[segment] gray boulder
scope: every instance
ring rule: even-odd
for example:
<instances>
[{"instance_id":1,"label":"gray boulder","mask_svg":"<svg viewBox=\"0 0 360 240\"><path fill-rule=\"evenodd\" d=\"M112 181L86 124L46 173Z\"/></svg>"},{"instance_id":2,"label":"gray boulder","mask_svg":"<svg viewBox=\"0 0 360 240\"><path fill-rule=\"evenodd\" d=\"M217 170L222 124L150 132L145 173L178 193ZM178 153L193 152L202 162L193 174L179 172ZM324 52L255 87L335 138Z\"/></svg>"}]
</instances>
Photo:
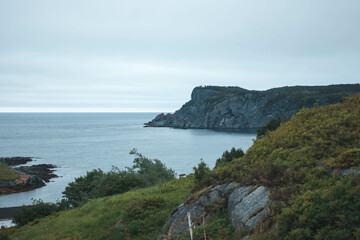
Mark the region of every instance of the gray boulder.
<instances>
[{"instance_id":1,"label":"gray boulder","mask_svg":"<svg viewBox=\"0 0 360 240\"><path fill-rule=\"evenodd\" d=\"M188 229L188 224L187 213L190 212L191 220L194 225L201 225L205 220L205 225L211 218L211 213L204 212L205 205L224 201L228 201L229 220L235 229L241 229L244 227L248 227L253 228L258 220L266 214L266 205L269 199L269 191L266 187L244 186L239 186L239 184L233 182L233 183L218 185L209 189L199 198L188 204L184 203L175 208L165 224L160 235L159 239L176 239L176 236L186 233Z\"/></svg>"},{"instance_id":2,"label":"gray boulder","mask_svg":"<svg viewBox=\"0 0 360 240\"><path fill-rule=\"evenodd\" d=\"M259 187L254 190L253 186L239 188L230 194L228 207L229 213L229 219L235 229L241 230L242 228L247 227L253 228L257 222L261 217L265 215L266 211L266 205L269 200L269 196L270 192L267 188L263 186ZM253 190L249 195L248 190Z\"/></svg>"}]
</instances>

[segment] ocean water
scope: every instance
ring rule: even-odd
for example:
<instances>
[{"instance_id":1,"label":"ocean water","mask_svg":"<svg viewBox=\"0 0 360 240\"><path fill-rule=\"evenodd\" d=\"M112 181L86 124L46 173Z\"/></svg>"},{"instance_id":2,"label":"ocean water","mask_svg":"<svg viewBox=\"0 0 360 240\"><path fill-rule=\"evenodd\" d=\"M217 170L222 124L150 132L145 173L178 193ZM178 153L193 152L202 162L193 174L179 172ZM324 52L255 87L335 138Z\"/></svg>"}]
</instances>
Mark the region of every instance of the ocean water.
<instances>
[{"instance_id":1,"label":"ocean water","mask_svg":"<svg viewBox=\"0 0 360 240\"><path fill-rule=\"evenodd\" d=\"M165 163L167 167L174 169L177 174L188 174L192 172L194 167L203 159L211 168L215 165L216 159L221 156L224 151L232 147L241 148L245 151L251 146L256 135L254 130L219 131L215 130L161 128L144 128L142 124L156 117L157 113L0 113L0 157L25 156L34 157L35 161L28 163L29 165L47 163L57 165L55 173L60 177L54 179L44 187L32 191L13 194L0 195L0 207L7 207L31 204L33 199L41 199L47 202L54 202L62 197L62 193L69 182L91 170L97 168L107 171L116 166L121 169L132 164L133 156L129 155L129 151L134 148L144 155L152 159L156 158Z\"/></svg>"}]
</instances>

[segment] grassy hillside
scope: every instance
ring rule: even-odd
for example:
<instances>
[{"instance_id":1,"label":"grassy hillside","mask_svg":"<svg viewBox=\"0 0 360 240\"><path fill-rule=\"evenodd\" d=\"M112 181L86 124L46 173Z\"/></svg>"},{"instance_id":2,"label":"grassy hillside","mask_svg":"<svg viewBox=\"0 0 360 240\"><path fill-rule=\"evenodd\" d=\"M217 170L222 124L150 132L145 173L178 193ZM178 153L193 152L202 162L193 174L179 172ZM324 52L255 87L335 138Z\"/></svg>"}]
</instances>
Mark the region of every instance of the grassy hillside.
<instances>
[{"instance_id":1,"label":"grassy hillside","mask_svg":"<svg viewBox=\"0 0 360 240\"><path fill-rule=\"evenodd\" d=\"M245 185L250 184L266 185L271 188L271 197L274 201L264 221L254 233L251 239L360 239L360 176L351 176L341 177L341 170L360 167L360 94L345 100L340 104L301 110L297 115L263 138L256 140L254 144L242 158L232 161L230 165L215 170L210 174L212 183L219 182L237 181ZM278 224L278 228L271 227Z\"/></svg>"},{"instance_id":2,"label":"grassy hillside","mask_svg":"<svg viewBox=\"0 0 360 240\"><path fill-rule=\"evenodd\" d=\"M123 194L92 200L81 207L68 211L58 213L26 225L20 228L15 228L7 230L9 239L42 239L46 240L57 239L157 239L165 221L173 209L183 201L188 193L193 187L193 179L190 175L190 177L174 180L164 184L153 187L131 191Z\"/></svg>"},{"instance_id":3,"label":"grassy hillside","mask_svg":"<svg viewBox=\"0 0 360 240\"><path fill-rule=\"evenodd\" d=\"M14 181L20 177L20 176L15 170L11 169L8 165L1 163L0 164L0 181Z\"/></svg>"}]
</instances>

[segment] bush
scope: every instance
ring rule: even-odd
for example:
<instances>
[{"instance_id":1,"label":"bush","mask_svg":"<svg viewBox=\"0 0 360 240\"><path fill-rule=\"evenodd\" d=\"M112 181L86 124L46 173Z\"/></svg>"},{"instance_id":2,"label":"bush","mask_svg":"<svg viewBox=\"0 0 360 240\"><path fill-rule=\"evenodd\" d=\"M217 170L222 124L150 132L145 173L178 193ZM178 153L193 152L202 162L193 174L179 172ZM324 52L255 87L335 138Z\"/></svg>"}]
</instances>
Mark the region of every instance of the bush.
<instances>
[{"instance_id":1,"label":"bush","mask_svg":"<svg viewBox=\"0 0 360 240\"><path fill-rule=\"evenodd\" d=\"M197 167L193 167L194 172L195 176L195 179L198 184L203 181L207 176L210 171L210 169L206 163L201 159L201 161L198 165Z\"/></svg>"},{"instance_id":2,"label":"bush","mask_svg":"<svg viewBox=\"0 0 360 240\"><path fill-rule=\"evenodd\" d=\"M257 131L257 138L260 138L266 135L268 131L273 131L277 129L280 125L281 123L281 119L271 119L271 120L259 129Z\"/></svg>"},{"instance_id":3,"label":"bush","mask_svg":"<svg viewBox=\"0 0 360 240\"><path fill-rule=\"evenodd\" d=\"M69 205L67 201L63 199L59 202L55 203L45 203L40 199L38 200L33 200L33 205L30 207L23 206L22 208L18 210L14 213L13 222L14 223L19 226L22 226L29 222L33 221L33 220L47 216L55 212L57 212L69 209Z\"/></svg>"},{"instance_id":4,"label":"bush","mask_svg":"<svg viewBox=\"0 0 360 240\"><path fill-rule=\"evenodd\" d=\"M217 159L216 162L215 168L226 165L228 163L232 161L233 159L242 157L244 155L244 151L243 153L242 149L236 149L233 147L230 151L230 153L227 149L222 155L222 157Z\"/></svg>"},{"instance_id":5,"label":"bush","mask_svg":"<svg viewBox=\"0 0 360 240\"><path fill-rule=\"evenodd\" d=\"M279 221L279 229L280 235L286 239L295 239L294 236L299 236L300 231L303 237L298 239L312 238L317 239L353 239L356 231L360 224L360 187L358 181L355 177L350 177L343 180L339 181L335 185L324 188L313 190L296 197L292 206L284 209L282 214L278 217Z\"/></svg>"},{"instance_id":6,"label":"bush","mask_svg":"<svg viewBox=\"0 0 360 240\"><path fill-rule=\"evenodd\" d=\"M146 187L151 186L169 181L175 178L175 174L174 170L167 168L160 160L156 159L150 159L137 152L134 148L129 154L135 155L134 164L132 168L127 171L134 171L139 178L144 182Z\"/></svg>"},{"instance_id":7,"label":"bush","mask_svg":"<svg viewBox=\"0 0 360 240\"><path fill-rule=\"evenodd\" d=\"M89 172L84 176L75 179L75 181L68 184L68 185L63 193L65 198L67 198L72 207L77 207L85 203L90 199L91 199L123 193L135 188L139 188L152 186L169 181L175 178L175 173L172 169L168 169L160 160L155 159L153 160L148 158L137 152L134 148L129 154L135 155L134 164L132 167L128 167L124 170L120 170L116 167L113 167L112 170L106 173L99 169L95 169Z\"/></svg>"},{"instance_id":8,"label":"bush","mask_svg":"<svg viewBox=\"0 0 360 240\"><path fill-rule=\"evenodd\" d=\"M85 203L90 199L95 198L99 196L99 190L101 187L100 183L103 178L106 174L100 169L94 169L93 171L87 172L85 176L82 176L78 178L75 178L75 181L68 184L63 194L72 206L73 207L77 207Z\"/></svg>"},{"instance_id":9,"label":"bush","mask_svg":"<svg viewBox=\"0 0 360 240\"><path fill-rule=\"evenodd\" d=\"M143 187L146 185L144 181L133 171L121 171L117 168L113 166L113 169L107 173L101 178L99 183L99 187L96 187L96 196L94 197L99 197L110 196L112 195L126 192L134 188L138 188Z\"/></svg>"}]
</instances>

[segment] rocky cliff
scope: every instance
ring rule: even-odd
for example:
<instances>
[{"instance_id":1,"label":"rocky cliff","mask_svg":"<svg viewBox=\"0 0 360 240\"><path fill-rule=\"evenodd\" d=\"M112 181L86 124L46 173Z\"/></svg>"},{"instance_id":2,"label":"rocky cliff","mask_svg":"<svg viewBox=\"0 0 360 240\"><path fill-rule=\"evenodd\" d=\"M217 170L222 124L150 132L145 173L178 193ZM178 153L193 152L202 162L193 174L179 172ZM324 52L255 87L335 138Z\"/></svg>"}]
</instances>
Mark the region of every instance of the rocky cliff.
<instances>
[{"instance_id":1,"label":"rocky cliff","mask_svg":"<svg viewBox=\"0 0 360 240\"><path fill-rule=\"evenodd\" d=\"M252 91L237 87L217 87L213 86L201 87L196 87L192 92L190 101L185 104L173 114L167 114L161 113L153 120L145 124L145 126L152 127L198 128L218 128L222 129L243 128L257 128L262 126L268 122L271 118L278 118L282 119L287 118L295 114L303 107L308 108L313 107L315 103L321 106L331 104L339 103L344 96L360 93L360 84L347 84L345 85L315 86L302 86L275 88L264 91Z\"/></svg>"}]
</instances>

